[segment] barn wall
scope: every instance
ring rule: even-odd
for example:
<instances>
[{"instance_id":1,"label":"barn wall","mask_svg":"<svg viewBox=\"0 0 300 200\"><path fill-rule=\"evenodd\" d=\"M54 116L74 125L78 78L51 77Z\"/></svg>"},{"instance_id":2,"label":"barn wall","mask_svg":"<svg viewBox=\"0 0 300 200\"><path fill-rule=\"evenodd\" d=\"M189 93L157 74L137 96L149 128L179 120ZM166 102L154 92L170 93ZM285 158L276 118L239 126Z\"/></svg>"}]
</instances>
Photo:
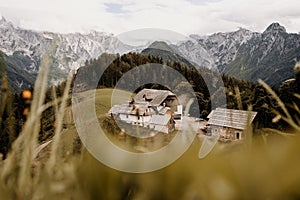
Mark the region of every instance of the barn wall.
<instances>
[{"instance_id":1,"label":"barn wall","mask_svg":"<svg viewBox=\"0 0 300 200\"><path fill-rule=\"evenodd\" d=\"M243 130L236 129L227 127L216 126L212 126L210 127L212 135L213 136L219 136L219 139L224 140L239 140L244 139L244 135Z\"/></svg>"}]
</instances>

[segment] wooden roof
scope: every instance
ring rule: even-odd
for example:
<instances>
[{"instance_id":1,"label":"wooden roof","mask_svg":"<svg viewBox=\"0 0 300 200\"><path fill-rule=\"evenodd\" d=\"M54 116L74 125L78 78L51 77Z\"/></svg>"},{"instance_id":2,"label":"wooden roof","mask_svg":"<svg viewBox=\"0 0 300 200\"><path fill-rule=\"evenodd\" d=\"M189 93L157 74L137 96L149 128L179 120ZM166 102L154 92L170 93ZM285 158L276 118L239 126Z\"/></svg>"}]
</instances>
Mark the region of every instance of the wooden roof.
<instances>
[{"instance_id":1,"label":"wooden roof","mask_svg":"<svg viewBox=\"0 0 300 200\"><path fill-rule=\"evenodd\" d=\"M149 102L151 106L157 106L161 105L164 100L169 96L176 96L175 94L167 90L163 90L147 89L143 89L134 97L134 101L138 103L147 101Z\"/></svg>"},{"instance_id":2,"label":"wooden roof","mask_svg":"<svg viewBox=\"0 0 300 200\"><path fill-rule=\"evenodd\" d=\"M248 116L250 117L249 122L251 124L257 114L257 112L240 110L228 109L222 108L218 108L214 110L208 115L209 120L207 124L210 125L220 126L233 128L241 130L243 130L246 128L248 120Z\"/></svg>"}]
</instances>

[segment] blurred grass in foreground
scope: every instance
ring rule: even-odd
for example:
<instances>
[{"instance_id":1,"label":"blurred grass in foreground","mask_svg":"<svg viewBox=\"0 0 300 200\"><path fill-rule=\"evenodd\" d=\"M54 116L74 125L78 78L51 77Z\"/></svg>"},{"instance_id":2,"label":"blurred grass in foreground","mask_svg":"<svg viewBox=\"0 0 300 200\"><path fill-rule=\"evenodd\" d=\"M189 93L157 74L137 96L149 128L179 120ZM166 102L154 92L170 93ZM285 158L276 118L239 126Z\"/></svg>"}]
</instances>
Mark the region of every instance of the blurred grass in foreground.
<instances>
[{"instance_id":1,"label":"blurred grass in foreground","mask_svg":"<svg viewBox=\"0 0 300 200\"><path fill-rule=\"evenodd\" d=\"M241 143L219 144L207 158L200 160L197 157L201 142L197 137L191 146L185 154L173 164L161 170L143 174L132 174L120 172L105 166L91 156L84 148L80 153L74 154L70 153L62 142L65 132L71 131L75 135L75 128L71 127L67 130L62 130L62 118L64 114L65 104L68 98L68 88L70 84L70 77L63 98L53 102L56 107L56 118L59 119L54 138L49 145L47 158L41 159L35 158L33 154L37 146L40 119L41 113L48 105L43 105L44 94L46 87L44 83L47 72L47 57L43 67L44 71L40 72L37 81L35 91L39 91L34 97L29 118L25 124L22 132L14 143L11 151L8 155L6 160L0 162L0 199L16 199L20 200L35 199L138 199L144 200L171 199L267 199L300 199L300 156L300 138L298 134L291 135L275 133L271 130L261 130L262 134L252 139L251 146ZM295 134L299 127L295 122Z\"/></svg>"}]
</instances>

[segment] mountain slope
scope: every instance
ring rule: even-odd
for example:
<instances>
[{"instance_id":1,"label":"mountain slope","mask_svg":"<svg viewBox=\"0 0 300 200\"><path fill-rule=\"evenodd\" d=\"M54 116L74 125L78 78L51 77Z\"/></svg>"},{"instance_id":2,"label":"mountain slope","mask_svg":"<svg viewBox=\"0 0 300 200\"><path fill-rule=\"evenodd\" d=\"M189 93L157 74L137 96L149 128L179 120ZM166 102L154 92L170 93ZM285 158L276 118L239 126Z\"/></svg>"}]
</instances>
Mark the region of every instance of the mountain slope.
<instances>
[{"instance_id":1,"label":"mountain slope","mask_svg":"<svg viewBox=\"0 0 300 200\"><path fill-rule=\"evenodd\" d=\"M0 74L0 78L5 74L7 75L9 83L10 88L15 92L20 92L21 90L28 89L32 86L33 86L36 76L36 74L33 74L28 72L23 68L26 62L26 59L21 55L17 52L15 52L12 56L8 56L0 52L0 56L1 64L0 69L1 67Z\"/></svg>"},{"instance_id":2,"label":"mountain slope","mask_svg":"<svg viewBox=\"0 0 300 200\"><path fill-rule=\"evenodd\" d=\"M177 49L173 49L172 46L168 45L166 42L160 41L156 41L143 50L142 51L141 53L146 54L153 56L162 58L164 62L169 62L167 61L175 62L179 62L184 64L188 66L195 66L195 64L193 64L188 60L179 54L181 53L175 50Z\"/></svg>"},{"instance_id":3,"label":"mountain slope","mask_svg":"<svg viewBox=\"0 0 300 200\"><path fill-rule=\"evenodd\" d=\"M54 60L51 72L60 71L60 73L53 75L51 81L54 83L61 80L70 70L79 68L81 66L88 60L97 58L99 56L104 52L113 53L124 53L134 49L131 46L124 44L111 34L108 34L100 32L92 32L88 34L75 33L69 34L62 34L47 32L37 32L14 27L13 24L2 18L0 21L0 50L9 55L13 55L14 52L19 52L28 58L28 62L23 66L25 70L31 73L36 73L39 68L39 65L41 60L41 56L48 52L55 37L58 40L55 51L55 55L53 55Z\"/></svg>"},{"instance_id":4,"label":"mountain slope","mask_svg":"<svg viewBox=\"0 0 300 200\"><path fill-rule=\"evenodd\" d=\"M259 78L272 85L279 85L283 81L293 76L294 75L293 68L296 61L300 60L300 35L296 34L288 34L285 29L277 23L273 23L261 34L256 36L240 47L240 48L235 59L227 65L224 71L226 73L241 79L256 82Z\"/></svg>"},{"instance_id":5,"label":"mountain slope","mask_svg":"<svg viewBox=\"0 0 300 200\"><path fill-rule=\"evenodd\" d=\"M196 63L200 66L205 66L211 68L218 69L222 72L228 63L235 59L236 54L241 46L242 45L251 39L254 35L258 34L245 29L240 28L239 30L233 32L223 33L216 33L208 36L190 35L190 39L186 41L180 42L177 46L178 51L188 59L195 63Z\"/></svg>"},{"instance_id":6,"label":"mountain slope","mask_svg":"<svg viewBox=\"0 0 300 200\"><path fill-rule=\"evenodd\" d=\"M271 85L279 85L283 81L292 77L293 75L293 67L296 62L300 60L300 34L295 34L287 33L284 27L277 23L273 23L262 33L251 32L251 31L244 29L240 29L234 32L222 33L217 33L207 36L191 35L189 40L181 42L177 46L177 50L188 59L200 65L219 70L219 71L244 80L255 82L259 79L261 79Z\"/></svg>"}]
</instances>

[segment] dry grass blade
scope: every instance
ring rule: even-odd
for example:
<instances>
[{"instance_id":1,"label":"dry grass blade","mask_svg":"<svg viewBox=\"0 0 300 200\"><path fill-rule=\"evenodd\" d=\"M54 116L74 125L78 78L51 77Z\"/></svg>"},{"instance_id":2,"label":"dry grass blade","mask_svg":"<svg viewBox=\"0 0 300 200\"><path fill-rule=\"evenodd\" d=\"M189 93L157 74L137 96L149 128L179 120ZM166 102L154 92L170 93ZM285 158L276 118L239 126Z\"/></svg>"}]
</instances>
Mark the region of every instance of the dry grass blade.
<instances>
[{"instance_id":1,"label":"dry grass blade","mask_svg":"<svg viewBox=\"0 0 300 200\"><path fill-rule=\"evenodd\" d=\"M1 98L0 113L0 129L1 127L2 117L4 112L7 101L8 95L8 87L7 78L5 74L2 79L1 92Z\"/></svg>"},{"instance_id":2,"label":"dry grass blade","mask_svg":"<svg viewBox=\"0 0 300 200\"><path fill-rule=\"evenodd\" d=\"M234 88L235 92L235 95L237 100L238 108L239 110L243 110L242 102L239 88L237 87L239 86L235 86Z\"/></svg>"},{"instance_id":3,"label":"dry grass blade","mask_svg":"<svg viewBox=\"0 0 300 200\"><path fill-rule=\"evenodd\" d=\"M293 107L299 114L300 112L300 110L298 106L294 101L293 103Z\"/></svg>"},{"instance_id":4,"label":"dry grass blade","mask_svg":"<svg viewBox=\"0 0 300 200\"><path fill-rule=\"evenodd\" d=\"M267 91L267 92L273 96L277 102L278 104L284 112L287 117L290 118L291 118L291 117L289 113L284 104L274 91L262 80L260 78L258 81Z\"/></svg>"},{"instance_id":5,"label":"dry grass blade","mask_svg":"<svg viewBox=\"0 0 300 200\"><path fill-rule=\"evenodd\" d=\"M249 106L248 109L247 121L247 125L245 131L245 138L248 149L251 150L252 146L253 133L253 129L251 123L251 119L252 115L251 117L252 106Z\"/></svg>"},{"instance_id":6,"label":"dry grass blade","mask_svg":"<svg viewBox=\"0 0 300 200\"><path fill-rule=\"evenodd\" d=\"M296 124L288 111L285 105L282 101L277 95L265 82L260 79L257 81L266 89L268 93L272 95L272 96L277 102L280 107L283 111L286 116L286 117L281 115L283 120L284 120L295 129L298 131L300 131L300 127ZM275 114L279 114L278 112Z\"/></svg>"},{"instance_id":7,"label":"dry grass blade","mask_svg":"<svg viewBox=\"0 0 300 200\"><path fill-rule=\"evenodd\" d=\"M12 193L15 198L22 199L30 198L33 188L32 166L33 154L39 140L37 140L40 128L40 120L41 114L45 108L51 105L43 105L45 100L47 85L47 81L51 60L49 55L55 51L56 40L54 40L51 48L50 53L45 55L42 60L39 73L36 80L34 90L34 95L33 100L31 104L31 109L28 118L23 127L23 129L19 136L12 145L11 151L4 163L3 168L1 172L1 178L5 180ZM9 180L15 180L13 181L7 181Z\"/></svg>"},{"instance_id":8,"label":"dry grass blade","mask_svg":"<svg viewBox=\"0 0 300 200\"><path fill-rule=\"evenodd\" d=\"M53 141L51 145L51 152L49 160L48 169L48 170L52 170L56 162L58 153L59 151L59 144L61 132L63 124L63 119L65 111L67 105L67 101L69 97L69 93L73 76L73 72L71 72L69 76L67 81L65 90L64 91L61 104L57 114L56 113L57 119L57 126L55 130L55 134L53 138Z\"/></svg>"},{"instance_id":9,"label":"dry grass blade","mask_svg":"<svg viewBox=\"0 0 300 200\"><path fill-rule=\"evenodd\" d=\"M57 119L57 115L59 111L58 108L58 99L56 94L56 90L55 87L52 87L52 93L54 105L53 104L55 111L55 119Z\"/></svg>"},{"instance_id":10,"label":"dry grass blade","mask_svg":"<svg viewBox=\"0 0 300 200\"><path fill-rule=\"evenodd\" d=\"M8 130L9 140L10 141L11 141L15 140L14 123L14 119L15 119L13 115L14 111L13 106L13 100L12 96L9 91L8 79L6 73L4 72L5 73L1 72L3 73L1 89L0 96L0 129L1 131L6 128ZM2 127L3 123L3 118L5 114L4 113L8 114L7 118L6 116L6 120L7 124L6 127Z\"/></svg>"},{"instance_id":11,"label":"dry grass blade","mask_svg":"<svg viewBox=\"0 0 300 200\"><path fill-rule=\"evenodd\" d=\"M279 135L286 136L290 136L291 137L295 136L295 134L287 133L274 129L268 128L263 128L265 129L261 129L266 132L275 133Z\"/></svg>"},{"instance_id":12,"label":"dry grass blade","mask_svg":"<svg viewBox=\"0 0 300 200\"><path fill-rule=\"evenodd\" d=\"M300 98L300 94L294 94L294 96L298 98L299 100Z\"/></svg>"},{"instance_id":13,"label":"dry grass blade","mask_svg":"<svg viewBox=\"0 0 300 200\"><path fill-rule=\"evenodd\" d=\"M39 140L37 140L40 127L40 119L41 115L39 112L40 107L43 105L45 100L47 87L49 70L51 65L51 55L54 53L56 45L57 40L54 40L49 53L44 55L41 64L40 69L35 85L34 90L34 94L31 106L31 110L29 114L29 119L25 124L24 131L21 132L25 137L25 141L23 142L24 146L23 147L23 151L20 164L20 173L18 181L18 186L19 190L23 191L27 194L31 193L30 188L32 187L28 187L28 181L31 180L31 168L32 164L33 153L37 146Z\"/></svg>"}]
</instances>

